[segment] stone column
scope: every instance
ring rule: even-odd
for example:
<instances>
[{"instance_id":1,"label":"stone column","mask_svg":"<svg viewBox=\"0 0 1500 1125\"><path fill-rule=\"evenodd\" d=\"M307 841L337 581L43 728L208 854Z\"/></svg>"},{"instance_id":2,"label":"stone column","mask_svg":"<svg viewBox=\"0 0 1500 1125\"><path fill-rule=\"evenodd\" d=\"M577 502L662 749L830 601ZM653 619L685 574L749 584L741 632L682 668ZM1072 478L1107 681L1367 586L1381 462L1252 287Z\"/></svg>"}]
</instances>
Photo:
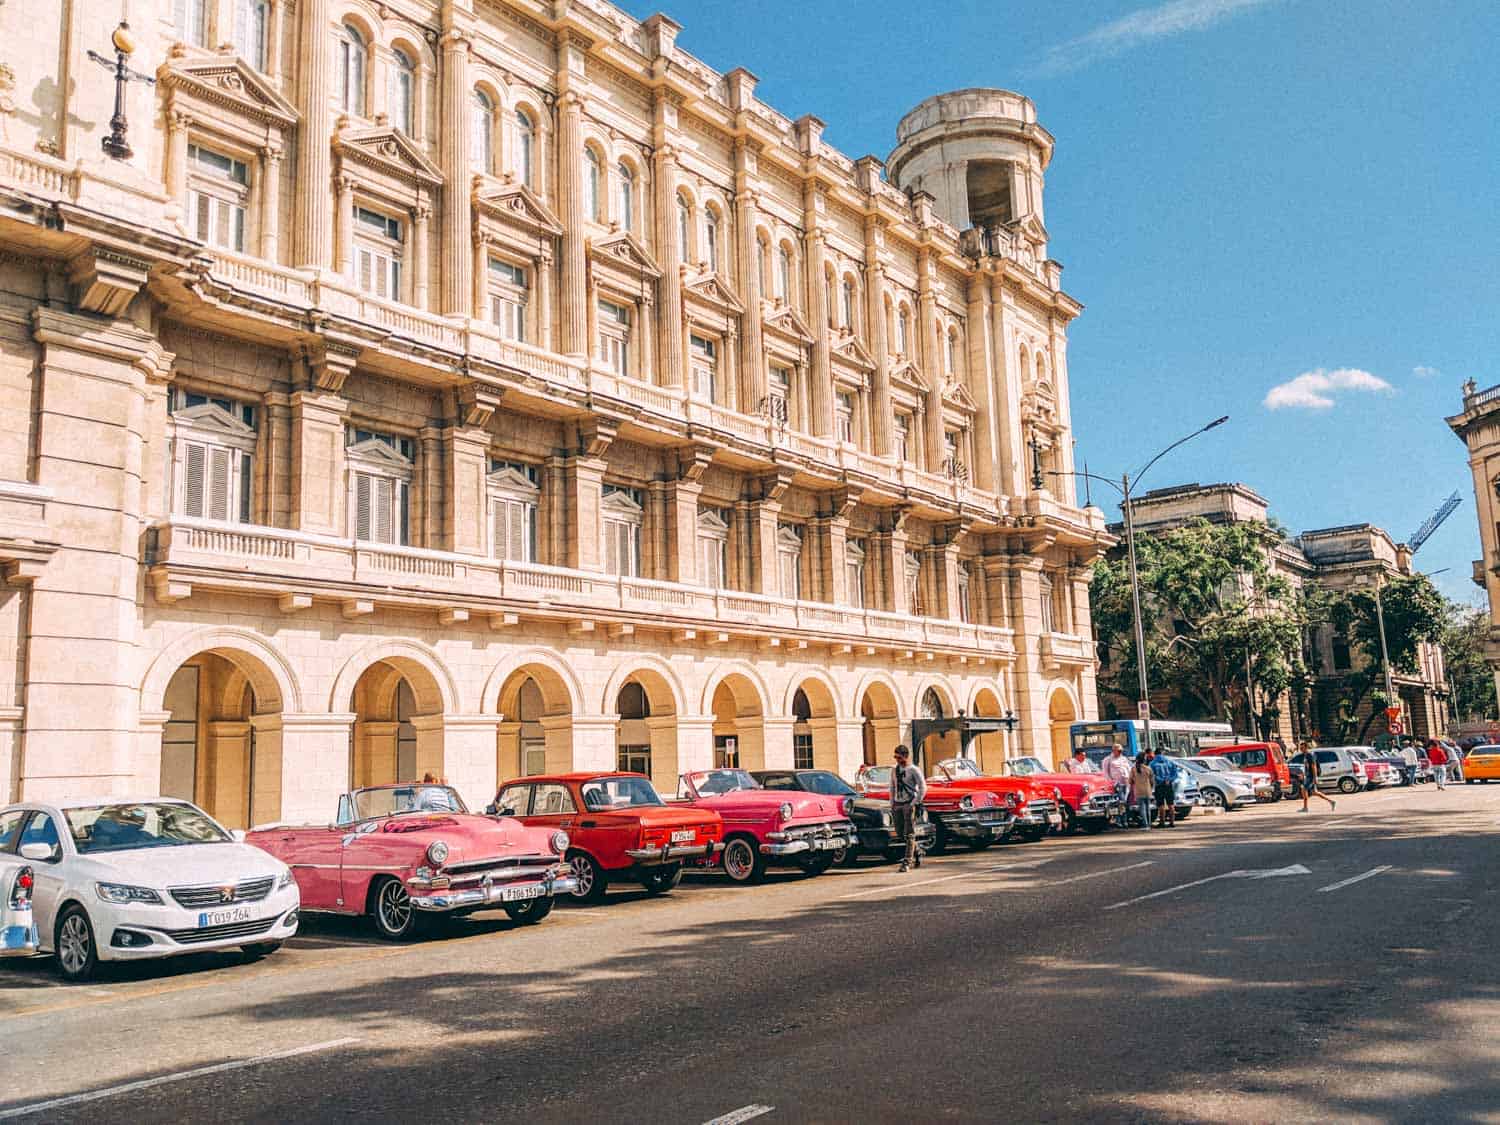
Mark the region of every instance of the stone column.
<instances>
[{"instance_id":1,"label":"stone column","mask_svg":"<svg viewBox=\"0 0 1500 1125\"><path fill-rule=\"evenodd\" d=\"M713 762L713 715L682 715L676 717L676 768L678 774L712 768ZM676 789L676 775L664 779L663 792Z\"/></svg>"},{"instance_id":2,"label":"stone column","mask_svg":"<svg viewBox=\"0 0 1500 1125\"><path fill-rule=\"evenodd\" d=\"M135 746L132 763L132 781L127 793L155 793L160 789L162 781L161 773L162 741L166 723L171 719L171 711L137 711ZM12 794L10 779L19 773L19 754L24 712L19 708L7 708L0 712L0 740L7 741L14 757L8 763L3 752L4 741L0 741L0 762L10 767L10 771L4 774L3 792ZM19 794L7 796L7 801L19 799Z\"/></svg>"},{"instance_id":3,"label":"stone column","mask_svg":"<svg viewBox=\"0 0 1500 1125\"><path fill-rule=\"evenodd\" d=\"M287 823L330 824L335 817L339 797L346 792L351 782L350 765L351 736L356 717L353 713L329 714L282 714L282 719L281 819Z\"/></svg>"},{"instance_id":4,"label":"stone column","mask_svg":"<svg viewBox=\"0 0 1500 1125\"><path fill-rule=\"evenodd\" d=\"M907 614L912 612L907 595L905 580L905 562L909 537L905 529L906 513L898 508L891 513L888 529L874 536L879 568L888 593L888 604L881 607L890 613Z\"/></svg>"},{"instance_id":5,"label":"stone column","mask_svg":"<svg viewBox=\"0 0 1500 1125\"><path fill-rule=\"evenodd\" d=\"M1040 660L1041 614L1041 576L1044 561L1033 556L1016 558L1012 565L1011 612L1017 652L1015 664L1016 687L1014 707L1021 721L1020 732L1021 753L1038 755L1046 762L1053 761L1046 684Z\"/></svg>"},{"instance_id":6,"label":"stone column","mask_svg":"<svg viewBox=\"0 0 1500 1125\"><path fill-rule=\"evenodd\" d=\"M336 181L335 219L334 223L335 241L334 269L346 278L353 279L353 199L354 177L341 174Z\"/></svg>"},{"instance_id":7,"label":"stone column","mask_svg":"<svg viewBox=\"0 0 1500 1125\"><path fill-rule=\"evenodd\" d=\"M260 148L260 255L268 261L275 263L279 261L280 187L281 164L283 153L281 147L268 145Z\"/></svg>"},{"instance_id":8,"label":"stone column","mask_svg":"<svg viewBox=\"0 0 1500 1125\"><path fill-rule=\"evenodd\" d=\"M582 99L575 91L567 90L560 99L558 154L560 216L563 229L561 274L561 351L576 358L586 358L589 352L587 329L586 262L583 185L581 181L582 137L581 133Z\"/></svg>"},{"instance_id":9,"label":"stone column","mask_svg":"<svg viewBox=\"0 0 1500 1125\"><path fill-rule=\"evenodd\" d=\"M294 263L307 268L328 268L331 261L331 232L327 214L327 192L331 177L331 115L329 107L333 81L332 66L333 51L330 36L331 0L300 0L300 79L297 102L299 113L297 188L294 198Z\"/></svg>"},{"instance_id":10,"label":"stone column","mask_svg":"<svg viewBox=\"0 0 1500 1125\"><path fill-rule=\"evenodd\" d=\"M1049 321L1050 358L1049 372L1057 403L1059 432L1057 436L1056 468L1064 475L1054 478L1050 486L1061 501L1071 506L1076 506L1077 478L1071 476L1075 466L1071 422L1071 407L1065 326L1058 318L1054 317Z\"/></svg>"},{"instance_id":11,"label":"stone column","mask_svg":"<svg viewBox=\"0 0 1500 1125\"><path fill-rule=\"evenodd\" d=\"M281 787L284 770L282 715L278 712L251 716L249 725L253 733L253 755L250 800L250 826L282 821L283 796Z\"/></svg>"},{"instance_id":12,"label":"stone column","mask_svg":"<svg viewBox=\"0 0 1500 1125\"><path fill-rule=\"evenodd\" d=\"M473 258L472 275L472 302L473 314L476 318L490 322L488 284L489 236L482 232L475 230L472 253Z\"/></svg>"},{"instance_id":13,"label":"stone column","mask_svg":"<svg viewBox=\"0 0 1500 1125\"><path fill-rule=\"evenodd\" d=\"M944 436L942 398L944 375L944 360L938 330L935 294L933 290L933 276L935 265L928 250L924 249L918 255L918 310L915 330L924 373L929 386L924 405L924 428L925 468L931 473L941 473L944 453Z\"/></svg>"},{"instance_id":14,"label":"stone column","mask_svg":"<svg viewBox=\"0 0 1500 1125\"><path fill-rule=\"evenodd\" d=\"M745 311L743 317L743 339L740 349L739 385L742 389L738 408L743 413L752 414L759 410L767 391L768 372L763 340L761 270L761 255L755 227L758 204L757 195L747 186L755 158L748 142L741 138L736 148L737 174L736 202L740 252L740 285Z\"/></svg>"},{"instance_id":15,"label":"stone column","mask_svg":"<svg viewBox=\"0 0 1500 1125\"><path fill-rule=\"evenodd\" d=\"M549 731L547 759L549 770L606 771L615 769L617 762L616 735L617 720L614 715L560 717L563 722L570 722L572 731L571 764L560 766L553 766L553 749ZM543 719L544 729L549 720Z\"/></svg>"},{"instance_id":16,"label":"stone column","mask_svg":"<svg viewBox=\"0 0 1500 1125\"><path fill-rule=\"evenodd\" d=\"M859 718L841 718L836 720L836 741L837 761L829 767L841 777L854 777L863 763L863 720ZM886 758L881 760L888 760L890 756L888 752Z\"/></svg>"},{"instance_id":17,"label":"stone column","mask_svg":"<svg viewBox=\"0 0 1500 1125\"><path fill-rule=\"evenodd\" d=\"M451 426L444 430L443 530L440 540L444 548L457 553L484 556L491 552L487 538L488 522L486 504L490 433L481 426Z\"/></svg>"},{"instance_id":18,"label":"stone column","mask_svg":"<svg viewBox=\"0 0 1500 1125\"><path fill-rule=\"evenodd\" d=\"M666 497L666 578L672 581L692 584L698 580L697 522L702 486L698 481L679 480L668 485Z\"/></svg>"},{"instance_id":19,"label":"stone column","mask_svg":"<svg viewBox=\"0 0 1500 1125\"><path fill-rule=\"evenodd\" d=\"M173 108L167 113L167 158L166 181L168 193L174 201L184 208L184 225L191 231L195 231L196 217L187 213L187 176L189 129L193 123L192 117L186 112Z\"/></svg>"},{"instance_id":20,"label":"stone column","mask_svg":"<svg viewBox=\"0 0 1500 1125\"><path fill-rule=\"evenodd\" d=\"M283 10L287 0L270 0L267 17L265 72L267 78L275 85L280 86L280 70L282 46Z\"/></svg>"},{"instance_id":21,"label":"stone column","mask_svg":"<svg viewBox=\"0 0 1500 1125\"><path fill-rule=\"evenodd\" d=\"M441 37L440 96L439 162L445 182L441 222L442 299L441 310L444 314L468 318L476 315L471 303L471 206L469 196L470 171L468 101L470 93L469 62L471 45L469 28L452 24L456 14L452 5L443 5L445 26Z\"/></svg>"},{"instance_id":22,"label":"stone column","mask_svg":"<svg viewBox=\"0 0 1500 1125\"><path fill-rule=\"evenodd\" d=\"M428 293L430 260L428 242L428 233L431 208L423 201L411 210L413 238L413 283L412 304L419 309L427 309L429 305ZM473 310L467 315L475 315Z\"/></svg>"},{"instance_id":23,"label":"stone column","mask_svg":"<svg viewBox=\"0 0 1500 1125\"><path fill-rule=\"evenodd\" d=\"M259 440L258 453L256 519L268 526L285 528L290 526L291 503L292 457L290 396L280 392L269 392L261 398L262 427Z\"/></svg>"},{"instance_id":24,"label":"stone column","mask_svg":"<svg viewBox=\"0 0 1500 1125\"><path fill-rule=\"evenodd\" d=\"M997 627L1009 627L1011 622L1010 599L1010 567L1002 556L984 556L979 561L979 572L977 576L985 585L985 602L989 620L983 623Z\"/></svg>"},{"instance_id":25,"label":"stone column","mask_svg":"<svg viewBox=\"0 0 1500 1125\"><path fill-rule=\"evenodd\" d=\"M470 809L479 810L494 799L499 783L495 751L499 715L445 715L436 717L441 725L442 740L441 775L458 791ZM419 760L419 774L425 768Z\"/></svg>"},{"instance_id":26,"label":"stone column","mask_svg":"<svg viewBox=\"0 0 1500 1125\"><path fill-rule=\"evenodd\" d=\"M992 333L990 322L992 312L988 278L976 273L969 279L965 352L968 376L966 383L976 403L971 441L973 453L972 482L977 489L996 492L997 449L996 412L993 401L994 375L994 357L991 347Z\"/></svg>"},{"instance_id":27,"label":"stone column","mask_svg":"<svg viewBox=\"0 0 1500 1125\"><path fill-rule=\"evenodd\" d=\"M566 565L575 569L602 571L605 561L602 540L601 505L602 499L602 480L607 464L603 457L580 455L566 459L564 470L567 513Z\"/></svg>"},{"instance_id":28,"label":"stone column","mask_svg":"<svg viewBox=\"0 0 1500 1125\"><path fill-rule=\"evenodd\" d=\"M806 242L806 289L811 330L814 338L809 391L809 414L803 416L810 433L820 436L827 436L833 433L832 415L831 334L826 296L823 232L809 224ZM811 224L817 223L817 212L812 202L817 192L810 186L807 190L808 203L804 210L805 222Z\"/></svg>"},{"instance_id":29,"label":"stone column","mask_svg":"<svg viewBox=\"0 0 1500 1125\"><path fill-rule=\"evenodd\" d=\"M684 385L685 333L682 304L682 267L684 248L679 245L676 184L677 172L676 153L671 142L676 123L676 108L663 90L657 94L654 105L656 149L653 159L653 182L655 190L655 230L661 270L658 286L660 297L657 320L659 369L657 374L660 385L675 387Z\"/></svg>"},{"instance_id":30,"label":"stone column","mask_svg":"<svg viewBox=\"0 0 1500 1125\"><path fill-rule=\"evenodd\" d=\"M779 569L776 550L776 539L782 505L777 501L762 499L752 505L752 525L754 561L752 569L752 591L779 597Z\"/></svg>"},{"instance_id":31,"label":"stone column","mask_svg":"<svg viewBox=\"0 0 1500 1125\"><path fill-rule=\"evenodd\" d=\"M337 394L300 390L291 396L292 478L290 525L292 529L346 537L349 533L345 514L346 474L345 441L345 418L348 402Z\"/></svg>"},{"instance_id":32,"label":"stone column","mask_svg":"<svg viewBox=\"0 0 1500 1125\"><path fill-rule=\"evenodd\" d=\"M423 426L418 430L411 493L410 527L411 537L410 545L434 549L444 549L447 544L445 510L447 499L447 478L444 431L435 426Z\"/></svg>"},{"instance_id":33,"label":"stone column","mask_svg":"<svg viewBox=\"0 0 1500 1125\"><path fill-rule=\"evenodd\" d=\"M537 294L538 304L536 342L538 346L548 350L556 350L556 335L553 312L554 263L550 242L539 254L537 269Z\"/></svg>"},{"instance_id":34,"label":"stone column","mask_svg":"<svg viewBox=\"0 0 1500 1125\"><path fill-rule=\"evenodd\" d=\"M1024 436L1020 419L1020 392L1023 376L1018 369L1018 356L1007 324L1015 300L1006 291L997 273L990 281L990 328L993 369L993 397L996 437L996 464L995 487L1004 496L1019 496L1030 490L1027 483L1029 471L1025 466Z\"/></svg>"},{"instance_id":35,"label":"stone column","mask_svg":"<svg viewBox=\"0 0 1500 1125\"><path fill-rule=\"evenodd\" d=\"M792 769L795 761L793 736L794 720L789 716L767 717L758 720L742 718L736 721L740 731L741 765L747 769Z\"/></svg>"}]
</instances>

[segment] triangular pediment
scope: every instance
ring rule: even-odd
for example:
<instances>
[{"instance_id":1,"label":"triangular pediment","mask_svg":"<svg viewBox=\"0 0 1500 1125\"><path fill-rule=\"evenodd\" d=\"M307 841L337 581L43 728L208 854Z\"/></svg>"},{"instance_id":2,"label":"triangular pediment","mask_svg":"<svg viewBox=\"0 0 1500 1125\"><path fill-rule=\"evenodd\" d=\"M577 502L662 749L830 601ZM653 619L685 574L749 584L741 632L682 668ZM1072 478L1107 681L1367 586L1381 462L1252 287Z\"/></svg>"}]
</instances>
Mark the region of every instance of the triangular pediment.
<instances>
[{"instance_id":1,"label":"triangular pediment","mask_svg":"<svg viewBox=\"0 0 1500 1125\"><path fill-rule=\"evenodd\" d=\"M202 433L254 442L257 436L256 431L218 406L211 403L176 410L172 416L178 426L189 426Z\"/></svg>"},{"instance_id":2,"label":"triangular pediment","mask_svg":"<svg viewBox=\"0 0 1500 1125\"><path fill-rule=\"evenodd\" d=\"M601 506L606 512L610 512L620 515L638 517L643 514L643 506L632 497L629 491L617 489L603 494L601 501Z\"/></svg>"},{"instance_id":3,"label":"triangular pediment","mask_svg":"<svg viewBox=\"0 0 1500 1125\"><path fill-rule=\"evenodd\" d=\"M487 483L493 490L531 495L538 494L539 488L525 474L514 468L508 466L487 474Z\"/></svg>"},{"instance_id":4,"label":"triangular pediment","mask_svg":"<svg viewBox=\"0 0 1500 1125\"><path fill-rule=\"evenodd\" d=\"M922 374L914 364L908 361L899 364L891 369L891 379L896 383L917 394L926 394L930 388Z\"/></svg>"},{"instance_id":5,"label":"triangular pediment","mask_svg":"<svg viewBox=\"0 0 1500 1125\"><path fill-rule=\"evenodd\" d=\"M634 235L627 231L621 230L590 242L591 253L597 259L652 278L660 277L660 270L650 254Z\"/></svg>"},{"instance_id":6,"label":"triangular pediment","mask_svg":"<svg viewBox=\"0 0 1500 1125\"><path fill-rule=\"evenodd\" d=\"M518 225L532 231L559 238L563 232L560 222L542 200L523 183L512 181L492 186L478 186L473 193L473 205L477 211L500 222Z\"/></svg>"},{"instance_id":7,"label":"triangular pediment","mask_svg":"<svg viewBox=\"0 0 1500 1125\"><path fill-rule=\"evenodd\" d=\"M812 337L807 325L789 304L777 304L763 315L763 326L803 343L812 343Z\"/></svg>"},{"instance_id":8,"label":"triangular pediment","mask_svg":"<svg viewBox=\"0 0 1500 1125\"><path fill-rule=\"evenodd\" d=\"M874 359L856 336L850 334L834 345L834 354L837 358L854 364L864 369L871 370L875 367Z\"/></svg>"},{"instance_id":9,"label":"triangular pediment","mask_svg":"<svg viewBox=\"0 0 1500 1125\"><path fill-rule=\"evenodd\" d=\"M741 314L745 311L743 305L730 287L726 279L720 274L709 272L688 282L686 290L689 296L696 297L714 305L728 310L735 314Z\"/></svg>"},{"instance_id":10,"label":"triangular pediment","mask_svg":"<svg viewBox=\"0 0 1500 1125\"><path fill-rule=\"evenodd\" d=\"M347 128L335 133L332 146L341 157L362 162L399 178L413 180L431 187L440 187L443 182L442 172L412 141L399 131L389 126L378 126L364 129Z\"/></svg>"},{"instance_id":11,"label":"triangular pediment","mask_svg":"<svg viewBox=\"0 0 1500 1125\"><path fill-rule=\"evenodd\" d=\"M800 551L802 544L802 538L795 529L788 525L783 524L778 527L776 539L778 550L791 552Z\"/></svg>"},{"instance_id":12,"label":"triangular pediment","mask_svg":"<svg viewBox=\"0 0 1500 1125\"><path fill-rule=\"evenodd\" d=\"M410 471L413 463L384 442L376 438L370 438L347 446L346 457L358 460L369 466L385 466L395 470Z\"/></svg>"},{"instance_id":13,"label":"triangular pediment","mask_svg":"<svg viewBox=\"0 0 1500 1125\"><path fill-rule=\"evenodd\" d=\"M177 57L163 64L157 71L158 82L165 88L178 89L200 100L224 107L283 129L293 127L299 119L297 109L258 73L241 59L230 55L215 55L206 57Z\"/></svg>"},{"instance_id":14,"label":"triangular pediment","mask_svg":"<svg viewBox=\"0 0 1500 1125\"><path fill-rule=\"evenodd\" d=\"M728 522L713 509L701 509L698 515L697 522L700 531L720 535L727 535L729 528Z\"/></svg>"},{"instance_id":15,"label":"triangular pediment","mask_svg":"<svg viewBox=\"0 0 1500 1125\"><path fill-rule=\"evenodd\" d=\"M955 381L945 384L943 391L943 398L946 403L950 403L967 412L974 412L977 408L976 403L962 382Z\"/></svg>"},{"instance_id":16,"label":"triangular pediment","mask_svg":"<svg viewBox=\"0 0 1500 1125\"><path fill-rule=\"evenodd\" d=\"M1024 216L1015 223L1015 229L1024 236L1034 242L1044 242L1048 240L1048 234L1044 226L1033 212Z\"/></svg>"}]
</instances>

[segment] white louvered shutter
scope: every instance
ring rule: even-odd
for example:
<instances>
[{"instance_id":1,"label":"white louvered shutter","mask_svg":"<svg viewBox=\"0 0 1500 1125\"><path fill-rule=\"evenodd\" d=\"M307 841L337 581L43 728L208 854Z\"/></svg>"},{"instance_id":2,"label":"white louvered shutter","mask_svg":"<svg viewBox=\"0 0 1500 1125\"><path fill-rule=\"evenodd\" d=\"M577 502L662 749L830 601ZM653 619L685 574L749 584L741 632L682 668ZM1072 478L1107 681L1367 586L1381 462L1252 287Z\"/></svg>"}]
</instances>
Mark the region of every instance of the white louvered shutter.
<instances>
[{"instance_id":1,"label":"white louvered shutter","mask_svg":"<svg viewBox=\"0 0 1500 1125\"><path fill-rule=\"evenodd\" d=\"M229 517L231 453L228 449L214 448L209 450L209 475L207 485L208 500L207 507L209 519L227 521Z\"/></svg>"},{"instance_id":2,"label":"white louvered shutter","mask_svg":"<svg viewBox=\"0 0 1500 1125\"><path fill-rule=\"evenodd\" d=\"M207 452L206 447L199 444L186 444L184 463L183 510L188 517L201 518L205 515L205 486Z\"/></svg>"},{"instance_id":3,"label":"white louvered shutter","mask_svg":"<svg viewBox=\"0 0 1500 1125\"><path fill-rule=\"evenodd\" d=\"M388 478L378 477L372 480L373 537L378 543L388 544L394 541L392 524L393 504L393 481Z\"/></svg>"},{"instance_id":4,"label":"white louvered shutter","mask_svg":"<svg viewBox=\"0 0 1500 1125\"><path fill-rule=\"evenodd\" d=\"M491 501L492 556L499 559L507 559L511 557L507 549L507 503L497 499Z\"/></svg>"},{"instance_id":5,"label":"white louvered shutter","mask_svg":"<svg viewBox=\"0 0 1500 1125\"><path fill-rule=\"evenodd\" d=\"M534 561L533 556L531 527L533 520L534 506L517 501L513 501L508 504L508 530L509 552L507 557L516 561Z\"/></svg>"},{"instance_id":6,"label":"white louvered shutter","mask_svg":"<svg viewBox=\"0 0 1500 1125\"><path fill-rule=\"evenodd\" d=\"M371 505L372 501L371 492L372 477L362 473L355 476L355 537L360 540L367 540L371 539L372 520Z\"/></svg>"},{"instance_id":7,"label":"white louvered shutter","mask_svg":"<svg viewBox=\"0 0 1500 1125\"><path fill-rule=\"evenodd\" d=\"M621 562L621 537L620 533L624 526L617 521L609 521L605 523L606 537L606 572L617 576L623 573Z\"/></svg>"}]
</instances>

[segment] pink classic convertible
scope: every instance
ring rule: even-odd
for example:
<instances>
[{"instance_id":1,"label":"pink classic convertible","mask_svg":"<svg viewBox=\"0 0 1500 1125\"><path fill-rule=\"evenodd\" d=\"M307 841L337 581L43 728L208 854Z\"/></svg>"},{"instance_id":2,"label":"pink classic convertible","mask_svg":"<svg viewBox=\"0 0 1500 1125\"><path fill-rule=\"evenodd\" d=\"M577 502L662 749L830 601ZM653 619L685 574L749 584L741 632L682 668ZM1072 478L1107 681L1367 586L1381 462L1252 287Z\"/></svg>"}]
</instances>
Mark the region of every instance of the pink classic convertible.
<instances>
[{"instance_id":1,"label":"pink classic convertible","mask_svg":"<svg viewBox=\"0 0 1500 1125\"><path fill-rule=\"evenodd\" d=\"M826 871L843 849L858 844L857 830L848 815L852 798L807 793L766 790L746 770L725 768L681 774L677 803L717 812L723 819L724 844L721 861L724 872L736 883L759 883L769 863L791 863L812 876Z\"/></svg>"},{"instance_id":2,"label":"pink classic convertible","mask_svg":"<svg viewBox=\"0 0 1500 1125\"><path fill-rule=\"evenodd\" d=\"M567 832L526 827L517 821L469 814L458 793L446 785L405 783L357 789L341 797L333 824L304 826L274 825L253 829L245 839L290 865L301 893L301 910L370 915L380 935L393 941L412 936L421 915L461 915L500 906L517 922L536 923L551 913L555 895L571 893L575 884L562 861L569 844Z\"/></svg>"}]
</instances>

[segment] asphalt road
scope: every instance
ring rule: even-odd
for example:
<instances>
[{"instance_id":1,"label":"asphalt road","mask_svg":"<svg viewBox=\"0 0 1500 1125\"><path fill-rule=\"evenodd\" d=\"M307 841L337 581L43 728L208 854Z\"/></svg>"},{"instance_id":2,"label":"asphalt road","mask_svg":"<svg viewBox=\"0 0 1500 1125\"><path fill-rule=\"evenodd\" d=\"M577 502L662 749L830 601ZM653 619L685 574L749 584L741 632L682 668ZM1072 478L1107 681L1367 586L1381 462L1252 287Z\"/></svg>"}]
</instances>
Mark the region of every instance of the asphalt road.
<instances>
[{"instance_id":1,"label":"asphalt road","mask_svg":"<svg viewBox=\"0 0 1500 1125\"><path fill-rule=\"evenodd\" d=\"M1500 787L1425 788L1355 796L1303 816L1289 803L1189 821L1175 830L1050 840L934 860L906 876L885 865L809 878L774 874L763 888L733 888L708 875L659 900L619 889L599 908L563 907L535 928L482 914L421 945L385 946L354 921L305 918L302 935L279 954L253 965L222 954L112 970L92 986L60 986L45 959L0 966L0 1121L516 1120L573 1122L990 1121L1491 1121L1500 1119L1500 916L1492 874L1500 860Z\"/></svg>"}]
</instances>

